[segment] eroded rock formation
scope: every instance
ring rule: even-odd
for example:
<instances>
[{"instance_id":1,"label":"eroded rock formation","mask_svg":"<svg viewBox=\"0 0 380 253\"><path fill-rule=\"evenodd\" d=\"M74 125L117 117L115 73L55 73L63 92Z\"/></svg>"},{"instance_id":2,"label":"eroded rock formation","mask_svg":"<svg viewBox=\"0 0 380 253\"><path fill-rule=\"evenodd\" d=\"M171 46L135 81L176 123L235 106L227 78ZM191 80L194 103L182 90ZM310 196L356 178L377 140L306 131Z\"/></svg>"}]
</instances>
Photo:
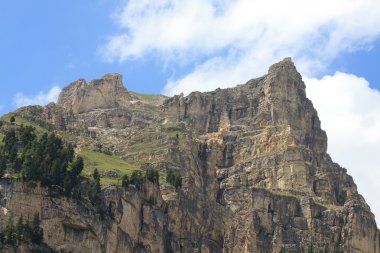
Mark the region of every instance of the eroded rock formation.
<instances>
[{"instance_id":1,"label":"eroded rock formation","mask_svg":"<svg viewBox=\"0 0 380 253\"><path fill-rule=\"evenodd\" d=\"M10 211L16 216L27 217L36 212L41 214L45 243L54 249L63 252L221 252L229 253L252 252L303 252L312 247L314 252L380 253L380 237L374 217L362 196L358 194L355 183L345 170L331 160L327 152L327 139L311 101L306 97L305 86L291 59L287 58L269 68L268 74L233 88L216 90L212 92L194 92L187 96L180 95L165 99L161 96L142 97L128 91L122 85L120 75L112 74L87 84L84 80L77 81L63 90L58 102L44 107L28 107L17 110L15 114L52 130L65 131L78 137L77 144L81 147L95 147L100 144L127 161L139 163L141 169L156 168L164 173L168 168L182 174L183 184L179 191L165 182L159 186L147 183L141 192L132 187L125 189L119 186L102 189L106 204L111 206L112 218L101 220L83 203L64 198L49 196L44 188L31 188L21 182L6 180L1 181L0 188L3 210ZM1 226L5 227L3 214ZM152 196L157 201L151 204Z\"/></svg>"}]
</instances>

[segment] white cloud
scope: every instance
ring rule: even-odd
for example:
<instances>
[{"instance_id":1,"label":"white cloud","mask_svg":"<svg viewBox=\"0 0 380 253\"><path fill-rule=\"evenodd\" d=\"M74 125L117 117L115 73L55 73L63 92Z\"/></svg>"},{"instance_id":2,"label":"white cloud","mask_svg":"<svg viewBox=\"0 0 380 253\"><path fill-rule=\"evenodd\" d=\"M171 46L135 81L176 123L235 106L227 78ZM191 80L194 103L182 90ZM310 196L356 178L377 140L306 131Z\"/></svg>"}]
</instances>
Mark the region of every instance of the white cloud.
<instances>
[{"instance_id":1,"label":"white cloud","mask_svg":"<svg viewBox=\"0 0 380 253\"><path fill-rule=\"evenodd\" d=\"M253 0L193 0L189 1L177 0L129 0L119 12L114 14L115 19L125 32L110 37L108 44L101 49L103 57L110 61L123 61L129 58L139 58L153 54L161 59L175 64L187 62L198 62L199 64L182 77L172 77L163 91L168 94L198 90L209 90L219 87L226 87L246 80L259 74L264 74L269 65L286 56L292 56L303 74L309 74L323 69L341 52L352 51L366 46L380 34L380 0L323 0L319 1L291 0L284 1L270 0L265 1Z\"/></svg>"},{"instance_id":2,"label":"white cloud","mask_svg":"<svg viewBox=\"0 0 380 253\"><path fill-rule=\"evenodd\" d=\"M334 160L347 169L349 174L352 175L360 193L365 197L372 210L377 216L378 225L380 222L380 203L377 196L380 192L380 118L380 91L371 88L366 80L350 74L337 72L332 76L326 76L319 80L304 78L306 84L308 97L312 100L314 105L317 110L322 123L322 128L327 131L329 148L328 151Z\"/></svg>"},{"instance_id":3,"label":"white cloud","mask_svg":"<svg viewBox=\"0 0 380 253\"><path fill-rule=\"evenodd\" d=\"M41 91L37 94L35 95L29 96L22 93L17 93L14 98L13 101L14 105L18 108L19 107L30 105L45 105L51 102L56 102L61 91L61 88L57 86L53 86L47 93L45 93Z\"/></svg>"}]
</instances>

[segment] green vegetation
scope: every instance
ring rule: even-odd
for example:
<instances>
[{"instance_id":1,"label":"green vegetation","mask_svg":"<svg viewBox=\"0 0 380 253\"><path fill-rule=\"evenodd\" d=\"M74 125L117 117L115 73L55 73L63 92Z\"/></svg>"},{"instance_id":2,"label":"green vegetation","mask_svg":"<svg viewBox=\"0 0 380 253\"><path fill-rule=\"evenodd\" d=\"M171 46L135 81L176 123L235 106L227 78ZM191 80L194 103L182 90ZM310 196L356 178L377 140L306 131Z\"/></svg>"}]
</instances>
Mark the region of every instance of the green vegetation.
<instances>
[{"instance_id":1,"label":"green vegetation","mask_svg":"<svg viewBox=\"0 0 380 253\"><path fill-rule=\"evenodd\" d=\"M102 219L104 219L106 212L104 204L101 195L100 175L97 169L95 169L92 175L92 179L90 188L88 192L88 197L92 204L95 208L96 212L100 217Z\"/></svg>"},{"instance_id":2,"label":"green vegetation","mask_svg":"<svg viewBox=\"0 0 380 253\"><path fill-rule=\"evenodd\" d=\"M313 253L313 244L311 243L309 243L306 248L306 251L304 252L309 253Z\"/></svg>"},{"instance_id":3,"label":"green vegetation","mask_svg":"<svg viewBox=\"0 0 380 253\"><path fill-rule=\"evenodd\" d=\"M138 242L135 247L135 248L140 249L146 250L144 249L146 249L145 245L141 242Z\"/></svg>"},{"instance_id":4,"label":"green vegetation","mask_svg":"<svg viewBox=\"0 0 380 253\"><path fill-rule=\"evenodd\" d=\"M330 204L320 201L318 200L319 199L315 200L315 203L324 207L329 210L335 210L343 208L343 206L336 205L332 204Z\"/></svg>"},{"instance_id":5,"label":"green vegetation","mask_svg":"<svg viewBox=\"0 0 380 253\"><path fill-rule=\"evenodd\" d=\"M23 125L26 126L30 126L34 128L38 135L39 134L44 133L48 131L47 129L40 126L39 125L28 120L17 116L13 116L9 114L3 116L0 118L3 122L4 121L10 122L11 117L14 117L15 119L14 125L19 126Z\"/></svg>"},{"instance_id":6,"label":"green vegetation","mask_svg":"<svg viewBox=\"0 0 380 253\"><path fill-rule=\"evenodd\" d=\"M158 95L150 94L144 94L138 93L134 93L140 100L144 101L149 102L153 101L157 99Z\"/></svg>"},{"instance_id":7,"label":"green vegetation","mask_svg":"<svg viewBox=\"0 0 380 253\"><path fill-rule=\"evenodd\" d=\"M5 157L4 156L0 156L0 177L2 177L3 176L7 166L7 161Z\"/></svg>"},{"instance_id":8,"label":"green vegetation","mask_svg":"<svg viewBox=\"0 0 380 253\"><path fill-rule=\"evenodd\" d=\"M159 184L159 174L158 170L152 169L148 169L146 172L145 176L147 180L153 183L158 184Z\"/></svg>"},{"instance_id":9,"label":"green vegetation","mask_svg":"<svg viewBox=\"0 0 380 253\"><path fill-rule=\"evenodd\" d=\"M156 170L147 170L146 175L138 169L140 164L135 163L131 163L124 160L114 155L107 155L103 153L98 152L87 149L82 149L79 153L80 156L83 157L84 163L84 168L82 174L88 178L90 178L94 169L98 170L100 174L102 174L108 171L114 171L124 176L117 178L111 178L101 177L100 180L101 185L113 184L118 185L122 185L123 187L127 187L131 184L134 185L139 188L145 180L145 178L154 183L159 184L159 177L165 179L165 176Z\"/></svg>"},{"instance_id":10,"label":"green vegetation","mask_svg":"<svg viewBox=\"0 0 380 253\"><path fill-rule=\"evenodd\" d=\"M130 150L137 153L152 153L165 149L169 147L170 143L163 144L162 140L166 139L168 135L168 133L163 128L163 131L157 132L156 129L147 129L135 134L132 138L129 146L129 150Z\"/></svg>"},{"instance_id":11,"label":"green vegetation","mask_svg":"<svg viewBox=\"0 0 380 253\"><path fill-rule=\"evenodd\" d=\"M124 187L128 187L130 183L130 180L128 175L123 175L122 180L122 186Z\"/></svg>"},{"instance_id":12,"label":"green vegetation","mask_svg":"<svg viewBox=\"0 0 380 253\"><path fill-rule=\"evenodd\" d=\"M290 197L294 197L298 199L301 199L305 196L299 193L291 192L287 190L270 190L271 193L275 195L282 196ZM265 188L261 188L266 190L268 189Z\"/></svg>"},{"instance_id":13,"label":"green vegetation","mask_svg":"<svg viewBox=\"0 0 380 253\"><path fill-rule=\"evenodd\" d=\"M300 252L305 253L329 253L328 245L325 244L322 248L321 245L315 245L311 242L308 242L305 248L303 247L300 248ZM340 253L344 251L337 250L333 251L336 253ZM286 253L286 251L283 247L281 251L282 252Z\"/></svg>"},{"instance_id":14,"label":"green vegetation","mask_svg":"<svg viewBox=\"0 0 380 253\"><path fill-rule=\"evenodd\" d=\"M20 176L24 180L30 182L40 182L42 187L48 187L50 190L54 189L67 196L80 196L79 190L80 180L79 176L83 168L83 160L79 157L75 158L73 148L70 144L65 145L62 140L53 133L49 134L45 133L40 137L37 137L34 127L21 125L18 129L12 128L6 132L2 141L3 145L0 148L0 174L3 175L7 164L11 164L15 174Z\"/></svg>"},{"instance_id":15,"label":"green vegetation","mask_svg":"<svg viewBox=\"0 0 380 253\"><path fill-rule=\"evenodd\" d=\"M110 155L85 149L79 150L79 156L75 156L74 147L69 143L67 143L54 133L46 131L38 132L33 125L20 123L19 118L15 118L14 125L2 136L0 146L0 178L7 172L7 178L21 179L31 185L38 185L49 189L50 194L71 197L80 201L87 200L89 205L86 207L93 209L96 214L103 220L109 212L109 208L105 207L101 192L101 185L110 183L121 184L125 187L133 184L138 190L143 189L144 183L148 181L158 185L160 176L158 170L148 169L144 174L139 168L139 164L129 163L114 155ZM101 174L112 171L125 176L114 178L101 178ZM5 241L10 242L16 241L12 238L15 229L10 227L8 232L4 234ZM22 219L16 227L21 228L23 223ZM152 200L152 205L157 201Z\"/></svg>"},{"instance_id":16,"label":"green vegetation","mask_svg":"<svg viewBox=\"0 0 380 253\"><path fill-rule=\"evenodd\" d=\"M156 198L152 197L150 197L148 201L149 204L152 205L156 205L157 203L157 202Z\"/></svg>"},{"instance_id":17,"label":"green vegetation","mask_svg":"<svg viewBox=\"0 0 380 253\"><path fill-rule=\"evenodd\" d=\"M165 96L157 94L143 94L135 92L131 92L130 90L130 94L131 93L137 97L138 99L148 103L157 102L164 100Z\"/></svg>"},{"instance_id":18,"label":"green vegetation","mask_svg":"<svg viewBox=\"0 0 380 253\"><path fill-rule=\"evenodd\" d=\"M176 172L170 169L167 171L166 180L166 181L172 185L177 189L181 188L182 186L182 178L179 173Z\"/></svg>"},{"instance_id":19,"label":"green vegetation","mask_svg":"<svg viewBox=\"0 0 380 253\"><path fill-rule=\"evenodd\" d=\"M153 183L158 185L160 176L158 170L153 169L149 169L145 171L145 175L141 172L143 171L137 170L133 171L130 177L127 175L123 175L122 180L122 185L123 187L127 187L130 185L134 185L137 189L141 190L143 186L143 184L147 181L149 181Z\"/></svg>"},{"instance_id":20,"label":"green vegetation","mask_svg":"<svg viewBox=\"0 0 380 253\"><path fill-rule=\"evenodd\" d=\"M131 145L130 146L129 148L135 152L149 153L162 149L166 148L166 146L158 146L156 142L155 141L157 137L153 136L155 135L149 134L151 135L146 135L151 137L152 138L144 137L140 139L135 143Z\"/></svg>"},{"instance_id":21,"label":"green vegetation","mask_svg":"<svg viewBox=\"0 0 380 253\"><path fill-rule=\"evenodd\" d=\"M134 170L130 178L130 184L134 185L136 188L140 190L141 189L144 182L145 182L145 178L140 170Z\"/></svg>"},{"instance_id":22,"label":"green vegetation","mask_svg":"<svg viewBox=\"0 0 380 253\"><path fill-rule=\"evenodd\" d=\"M40 223L39 214L35 213L32 221L27 220L25 223L22 216L17 220L16 226L13 225L12 215L9 216L8 224L6 226L0 234L1 242L4 244L13 245L17 245L23 242L31 242L36 244L40 244L43 239L43 231L40 227Z\"/></svg>"},{"instance_id":23,"label":"green vegetation","mask_svg":"<svg viewBox=\"0 0 380 253\"><path fill-rule=\"evenodd\" d=\"M184 133L181 127L176 123L167 123L163 125L163 132L164 132L166 136L175 137L176 137L178 145L181 146L183 146L185 142L184 143L185 138Z\"/></svg>"},{"instance_id":24,"label":"green vegetation","mask_svg":"<svg viewBox=\"0 0 380 253\"><path fill-rule=\"evenodd\" d=\"M148 171L146 175L142 175L141 171L136 170L137 166L129 164L117 157L87 150L82 150L85 160L80 156L75 156L73 145L65 142L53 133L44 133L38 137L36 130L31 126L17 125L8 130L5 134L0 147L0 176L2 176L8 167L12 168L11 173L7 178L19 178L31 185L38 185L48 188L51 194L56 194L74 198L81 201L87 197L94 211L102 220L108 214L101 193L101 186L102 180L100 176L100 168L104 171L115 168L124 173L131 175L130 183L141 189L146 179L155 183L159 182L158 171ZM110 179L106 178L103 181L107 180L116 183L121 179L115 178ZM13 237L8 238L8 232L4 237L7 242L11 242ZM92 166L95 166L92 173L88 173ZM88 175L87 179L81 175ZM86 171L83 170L87 164Z\"/></svg>"},{"instance_id":25,"label":"green vegetation","mask_svg":"<svg viewBox=\"0 0 380 253\"><path fill-rule=\"evenodd\" d=\"M56 135L61 138L67 141L72 142L77 142L79 138L78 136L71 134L73 133L62 131L55 131ZM86 140L86 137L81 136L81 140L82 139Z\"/></svg>"},{"instance_id":26,"label":"green vegetation","mask_svg":"<svg viewBox=\"0 0 380 253\"><path fill-rule=\"evenodd\" d=\"M138 164L129 163L118 157L114 155L107 155L103 153L98 152L87 149L81 149L79 155L83 158L84 164L83 175L87 177L91 177L92 172L96 169L98 170L100 174L109 171L116 171L122 174L131 175L133 171L138 168ZM101 178L101 184L103 185L109 183L115 183L120 184L120 179L116 178Z\"/></svg>"}]
</instances>

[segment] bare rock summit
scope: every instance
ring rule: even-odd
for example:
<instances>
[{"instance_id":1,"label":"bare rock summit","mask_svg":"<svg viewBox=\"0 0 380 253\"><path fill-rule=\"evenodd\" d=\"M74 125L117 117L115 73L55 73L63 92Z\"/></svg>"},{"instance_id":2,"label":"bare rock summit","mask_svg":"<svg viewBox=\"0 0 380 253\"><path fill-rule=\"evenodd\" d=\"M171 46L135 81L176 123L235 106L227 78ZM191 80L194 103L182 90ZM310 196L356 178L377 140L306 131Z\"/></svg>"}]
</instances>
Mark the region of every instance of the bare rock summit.
<instances>
[{"instance_id":1,"label":"bare rock summit","mask_svg":"<svg viewBox=\"0 0 380 253\"><path fill-rule=\"evenodd\" d=\"M75 114L88 112L94 109L107 109L117 107L122 104L131 99L131 97L127 90L122 83L122 75L118 74L108 74L99 79L92 80L88 85L84 79L80 79L70 84L70 85L63 89L59 97L57 104L66 110L71 111Z\"/></svg>"}]
</instances>

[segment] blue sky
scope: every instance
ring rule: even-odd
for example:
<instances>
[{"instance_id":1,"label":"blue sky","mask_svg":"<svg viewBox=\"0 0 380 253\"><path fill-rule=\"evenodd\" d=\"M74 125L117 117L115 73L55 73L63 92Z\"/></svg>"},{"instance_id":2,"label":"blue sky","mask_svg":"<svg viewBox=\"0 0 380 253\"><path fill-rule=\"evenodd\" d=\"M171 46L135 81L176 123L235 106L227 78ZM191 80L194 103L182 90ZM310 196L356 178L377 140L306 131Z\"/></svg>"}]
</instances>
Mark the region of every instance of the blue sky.
<instances>
[{"instance_id":1,"label":"blue sky","mask_svg":"<svg viewBox=\"0 0 380 253\"><path fill-rule=\"evenodd\" d=\"M319 113L323 126L329 137L329 152L334 160L347 168L378 218L380 217L380 203L376 200L380 192L380 155L380 6L380 0L323 0L319 1L289 0L280 1L228 0L166 0L156 1L142 0L116 1L98 0L62 1L36 0L32 1L0 1L0 91L0 115L14 110L17 106L31 104L45 104L56 99L60 89L79 78L90 80L111 72L123 73L125 86L131 90L143 93L164 93L169 95L197 90L212 90L218 87L228 87L264 74L270 65L290 55L304 78L308 94Z\"/></svg>"},{"instance_id":2,"label":"blue sky","mask_svg":"<svg viewBox=\"0 0 380 253\"><path fill-rule=\"evenodd\" d=\"M82 77L88 80L99 77L108 72L116 72L124 74L124 80L129 89L147 93L159 93L169 74L156 59L148 59L118 63L107 63L98 55L98 48L106 42L108 36L118 31L118 29L110 14L121 4L116 1L58 1L38 0L36 1L0 1L0 28L1 32L0 49L1 60L0 67L1 87L0 104L4 107L0 113L4 113L15 109L14 98L16 93L20 92L31 96L41 91L46 92L55 85L62 87Z\"/></svg>"}]
</instances>

